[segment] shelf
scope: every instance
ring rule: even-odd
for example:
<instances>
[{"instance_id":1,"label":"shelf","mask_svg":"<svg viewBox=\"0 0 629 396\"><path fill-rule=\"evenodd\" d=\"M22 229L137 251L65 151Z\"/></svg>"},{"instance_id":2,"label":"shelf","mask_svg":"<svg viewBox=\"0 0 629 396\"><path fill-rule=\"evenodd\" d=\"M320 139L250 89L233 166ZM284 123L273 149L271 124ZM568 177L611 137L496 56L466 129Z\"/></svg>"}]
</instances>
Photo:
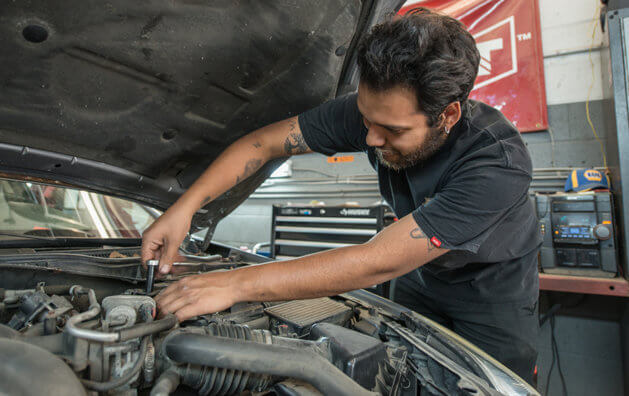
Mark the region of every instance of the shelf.
<instances>
[{"instance_id":1,"label":"shelf","mask_svg":"<svg viewBox=\"0 0 629 396\"><path fill-rule=\"evenodd\" d=\"M540 290L558 291L565 292L615 296L624 297L629 297L629 281L623 278L599 278L559 275L539 273L540 286Z\"/></svg>"}]
</instances>

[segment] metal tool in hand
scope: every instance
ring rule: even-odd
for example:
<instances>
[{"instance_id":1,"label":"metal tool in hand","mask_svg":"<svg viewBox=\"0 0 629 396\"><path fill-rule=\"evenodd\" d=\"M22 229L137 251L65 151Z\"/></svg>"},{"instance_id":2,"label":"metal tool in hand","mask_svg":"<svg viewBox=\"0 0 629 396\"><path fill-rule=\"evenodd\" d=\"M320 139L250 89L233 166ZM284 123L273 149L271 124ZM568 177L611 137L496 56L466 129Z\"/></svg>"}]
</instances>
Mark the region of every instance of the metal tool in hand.
<instances>
[{"instance_id":1,"label":"metal tool in hand","mask_svg":"<svg viewBox=\"0 0 629 396\"><path fill-rule=\"evenodd\" d=\"M146 292L146 294L150 294L153 290L154 283L155 277L155 271L159 264L159 260L152 259L146 261L147 269ZM203 263L198 262L173 262L172 265L175 266L197 266Z\"/></svg>"},{"instance_id":2,"label":"metal tool in hand","mask_svg":"<svg viewBox=\"0 0 629 396\"><path fill-rule=\"evenodd\" d=\"M159 260L149 260L146 262L147 268L146 289L146 293L147 295L151 293L153 289L154 281L155 270L158 266L159 262Z\"/></svg>"}]
</instances>

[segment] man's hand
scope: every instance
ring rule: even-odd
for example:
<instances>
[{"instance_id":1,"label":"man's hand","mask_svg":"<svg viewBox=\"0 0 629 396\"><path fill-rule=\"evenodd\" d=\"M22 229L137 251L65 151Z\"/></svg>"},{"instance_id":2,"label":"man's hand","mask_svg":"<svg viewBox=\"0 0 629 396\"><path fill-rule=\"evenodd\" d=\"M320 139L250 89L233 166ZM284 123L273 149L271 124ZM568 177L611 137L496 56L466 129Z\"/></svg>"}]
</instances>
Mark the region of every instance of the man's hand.
<instances>
[{"instance_id":1,"label":"man's hand","mask_svg":"<svg viewBox=\"0 0 629 396\"><path fill-rule=\"evenodd\" d=\"M237 271L216 272L186 277L168 287L159 294L155 299L156 303L158 304L160 315L171 313L175 314L180 322L181 321L203 314L218 312L227 309L238 302L237 288L232 287Z\"/></svg>"},{"instance_id":2,"label":"man's hand","mask_svg":"<svg viewBox=\"0 0 629 396\"><path fill-rule=\"evenodd\" d=\"M191 217L179 212L174 206L155 221L148 229L144 231L142 238L142 247L141 254L143 263L151 259L155 259L159 260L159 272L163 274L169 273L173 262L178 258L178 250L186 235L190 227L191 221Z\"/></svg>"}]
</instances>

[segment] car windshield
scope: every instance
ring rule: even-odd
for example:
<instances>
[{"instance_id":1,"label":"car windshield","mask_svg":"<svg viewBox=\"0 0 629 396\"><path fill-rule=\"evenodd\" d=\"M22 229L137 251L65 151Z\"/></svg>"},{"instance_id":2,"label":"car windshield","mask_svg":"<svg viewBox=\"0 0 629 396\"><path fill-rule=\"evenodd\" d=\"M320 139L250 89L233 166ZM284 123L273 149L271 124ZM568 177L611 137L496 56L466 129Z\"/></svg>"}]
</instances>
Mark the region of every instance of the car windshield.
<instances>
[{"instance_id":1,"label":"car windshield","mask_svg":"<svg viewBox=\"0 0 629 396\"><path fill-rule=\"evenodd\" d=\"M0 233L50 237L120 238L139 238L144 230L162 213L158 210L127 200L86 191L58 186L11 180L0 180Z\"/></svg>"}]
</instances>

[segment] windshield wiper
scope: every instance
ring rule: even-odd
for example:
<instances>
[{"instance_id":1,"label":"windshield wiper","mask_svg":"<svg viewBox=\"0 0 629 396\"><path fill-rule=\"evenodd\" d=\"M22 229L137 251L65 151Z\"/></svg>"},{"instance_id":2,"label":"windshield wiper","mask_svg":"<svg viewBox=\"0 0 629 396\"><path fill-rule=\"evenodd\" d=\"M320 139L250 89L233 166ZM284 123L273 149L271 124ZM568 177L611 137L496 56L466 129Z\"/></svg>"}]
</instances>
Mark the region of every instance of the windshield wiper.
<instances>
[{"instance_id":1,"label":"windshield wiper","mask_svg":"<svg viewBox=\"0 0 629 396\"><path fill-rule=\"evenodd\" d=\"M4 232L0 232L0 236L8 236L16 239L0 239L0 248L27 248L50 247L91 247L107 245L112 246L141 246L141 238L100 238L78 237L46 237Z\"/></svg>"},{"instance_id":2,"label":"windshield wiper","mask_svg":"<svg viewBox=\"0 0 629 396\"><path fill-rule=\"evenodd\" d=\"M0 236L7 236L19 238L26 238L30 239L43 240L47 241L51 239L55 239L55 237L33 236L35 235L24 234L5 232L0 232Z\"/></svg>"}]
</instances>

